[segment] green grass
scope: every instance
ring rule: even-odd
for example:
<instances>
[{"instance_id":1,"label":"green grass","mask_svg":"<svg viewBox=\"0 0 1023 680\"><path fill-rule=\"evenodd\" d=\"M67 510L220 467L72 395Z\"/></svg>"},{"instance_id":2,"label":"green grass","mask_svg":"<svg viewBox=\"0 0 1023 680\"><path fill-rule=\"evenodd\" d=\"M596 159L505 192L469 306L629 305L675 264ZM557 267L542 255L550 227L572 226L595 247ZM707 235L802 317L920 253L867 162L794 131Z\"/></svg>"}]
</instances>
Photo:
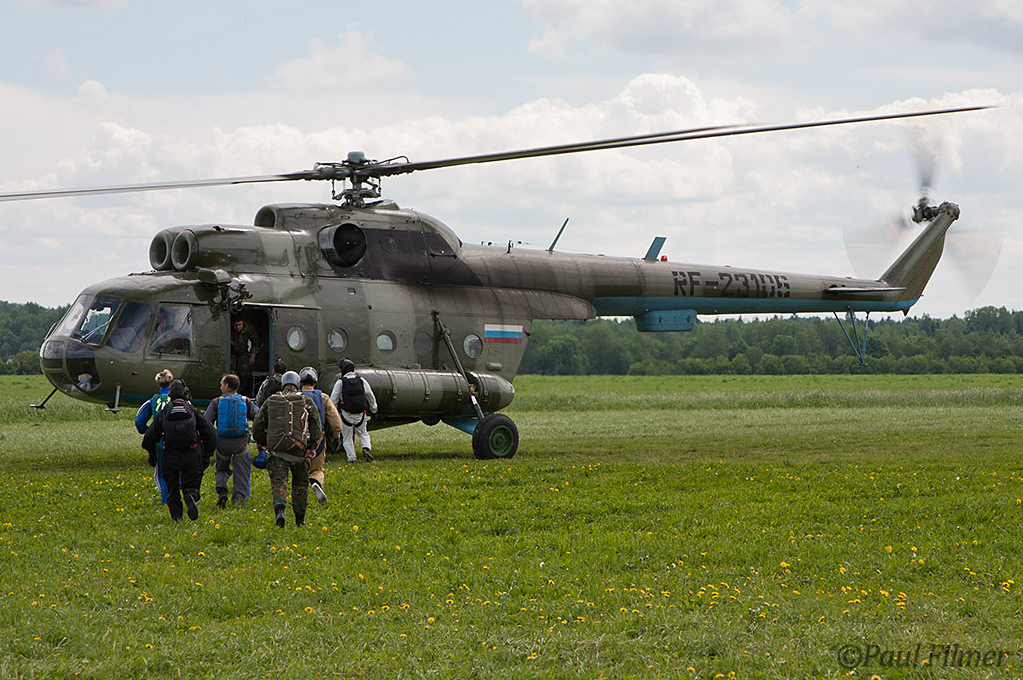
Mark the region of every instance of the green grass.
<instances>
[{"instance_id":1,"label":"green grass","mask_svg":"<svg viewBox=\"0 0 1023 680\"><path fill-rule=\"evenodd\" d=\"M356 467L328 461L329 507L313 506L307 528L272 526L267 479L256 475L248 509L216 511L208 475L199 522L172 524L159 502L129 413L113 414L57 396L42 413L24 407L49 392L41 378L0 378L0 626L0 677L124 677L585 678L1018 677L1023 663L1020 587L1023 583L1023 468L1019 448L1023 406L1012 376L904 376L631 378L521 378L511 410L523 440L511 462L473 460L467 436L447 427L410 426L373 433L378 463ZM960 669L936 663L911 669L887 668L878 660L850 675L837 659L843 644L894 651L957 644L960 649L1009 651L1001 665Z\"/></svg>"}]
</instances>

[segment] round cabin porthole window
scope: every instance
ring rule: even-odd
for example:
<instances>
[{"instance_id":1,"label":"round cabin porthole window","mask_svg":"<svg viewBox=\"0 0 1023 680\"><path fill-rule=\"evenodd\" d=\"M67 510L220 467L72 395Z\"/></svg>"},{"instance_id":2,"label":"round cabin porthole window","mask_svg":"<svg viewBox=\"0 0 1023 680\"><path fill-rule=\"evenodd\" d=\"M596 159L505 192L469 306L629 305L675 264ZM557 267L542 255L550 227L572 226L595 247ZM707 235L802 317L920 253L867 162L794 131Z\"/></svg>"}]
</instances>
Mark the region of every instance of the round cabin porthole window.
<instances>
[{"instance_id":1,"label":"round cabin porthole window","mask_svg":"<svg viewBox=\"0 0 1023 680\"><path fill-rule=\"evenodd\" d=\"M463 341L463 350L468 357L472 359L478 358L483 353L483 343L480 337L475 334L468 334Z\"/></svg>"},{"instance_id":2,"label":"round cabin porthole window","mask_svg":"<svg viewBox=\"0 0 1023 680\"><path fill-rule=\"evenodd\" d=\"M395 333L389 331L383 331L377 336L377 340L376 342L378 350L385 352L391 352L395 350L397 345Z\"/></svg>"},{"instance_id":3,"label":"round cabin porthole window","mask_svg":"<svg viewBox=\"0 0 1023 680\"><path fill-rule=\"evenodd\" d=\"M327 338L328 345L332 350L340 353L346 349L348 342L347 334L343 329L335 328L328 333Z\"/></svg>"},{"instance_id":4,"label":"round cabin porthole window","mask_svg":"<svg viewBox=\"0 0 1023 680\"><path fill-rule=\"evenodd\" d=\"M304 328L296 325L288 329L286 337L289 348L294 351L300 351L305 348L308 340L308 335Z\"/></svg>"},{"instance_id":5,"label":"round cabin porthole window","mask_svg":"<svg viewBox=\"0 0 1023 680\"><path fill-rule=\"evenodd\" d=\"M428 333L421 331L414 338L413 344L416 354L421 357L428 356L433 350L433 338Z\"/></svg>"}]
</instances>

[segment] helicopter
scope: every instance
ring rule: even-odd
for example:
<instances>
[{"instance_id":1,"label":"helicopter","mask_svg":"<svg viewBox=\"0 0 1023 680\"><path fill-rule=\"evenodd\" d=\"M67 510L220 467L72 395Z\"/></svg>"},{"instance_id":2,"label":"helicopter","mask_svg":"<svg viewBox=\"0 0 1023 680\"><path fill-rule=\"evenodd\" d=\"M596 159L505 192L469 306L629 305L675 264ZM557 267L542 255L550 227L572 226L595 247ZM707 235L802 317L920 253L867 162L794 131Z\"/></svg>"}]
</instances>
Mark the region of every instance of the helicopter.
<instances>
[{"instance_id":1,"label":"helicopter","mask_svg":"<svg viewBox=\"0 0 1023 680\"><path fill-rule=\"evenodd\" d=\"M555 249L561 230L546 250L512 244L466 244L442 221L382 197L380 179L424 170L638 146L960 113L988 108L977 106L769 126L737 125L698 128L416 163L403 156L377 162L353 151L341 162L316 163L311 170L280 174L0 194L4 201L287 181L331 181L331 204L272 204L259 209L251 226L215 224L167 227L153 237L149 251L151 269L87 286L41 343L40 367L54 389L38 408L58 391L76 399L105 404L110 412L145 402L152 395L152 374L166 368L186 381L197 404L218 396L220 378L232 365L231 323L249 324L264 342L251 349L255 356L249 394L276 360L318 368L319 387L329 393L338 376L338 359L350 357L376 394L379 407L369 426L379 428L418 422L445 423L472 435L472 448L477 459L512 458L519 447L519 432L513 420L501 412L515 397L514 380L535 320L632 316L640 332L690 331L699 315L827 313L845 314L852 327L845 335L862 363L866 347L866 321L861 339L855 320L858 313L909 311L921 295L942 254L945 234L961 213L954 203L934 204L924 195L914 207L913 220L925 228L877 279L815 275L726 266L672 262L659 254L666 238L655 237L643 258L561 253Z\"/></svg>"}]
</instances>

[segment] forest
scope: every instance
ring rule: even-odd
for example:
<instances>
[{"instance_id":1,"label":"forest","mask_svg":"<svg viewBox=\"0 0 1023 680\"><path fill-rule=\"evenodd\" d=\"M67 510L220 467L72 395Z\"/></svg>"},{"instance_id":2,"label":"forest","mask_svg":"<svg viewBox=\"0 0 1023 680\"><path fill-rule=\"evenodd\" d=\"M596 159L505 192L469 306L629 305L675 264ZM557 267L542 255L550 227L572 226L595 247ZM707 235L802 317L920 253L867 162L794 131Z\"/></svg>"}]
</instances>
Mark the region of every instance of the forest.
<instances>
[{"instance_id":1,"label":"forest","mask_svg":"<svg viewBox=\"0 0 1023 680\"><path fill-rule=\"evenodd\" d=\"M866 366L859 363L841 326L833 317L776 317L768 319L727 319L698 323L694 331L683 333L638 333L632 320L542 321L534 323L520 372L553 375L602 374L662 375L667 374L834 374L867 373L926 374L943 373L1023 373L1023 312L1010 312L1004 308L982 307L942 321L928 316L869 320L866 339Z\"/></svg>"},{"instance_id":2,"label":"forest","mask_svg":"<svg viewBox=\"0 0 1023 680\"><path fill-rule=\"evenodd\" d=\"M869 320L866 339L867 366L859 363L840 324L832 317L784 317L699 321L694 331L681 333L637 333L633 320L535 321L519 373L554 375L604 374L608 375L807 374L891 373L902 374L973 373L1023 373L1023 312L988 306L966 311L961 318L937 319L928 316ZM39 374L38 348L46 334L68 308L46 308L33 303L21 304L0 301L0 374Z\"/></svg>"},{"instance_id":3,"label":"forest","mask_svg":"<svg viewBox=\"0 0 1023 680\"><path fill-rule=\"evenodd\" d=\"M46 308L34 303L22 304L0 301L0 374L41 374L39 362L39 348L48 331L63 315L69 307Z\"/></svg>"}]
</instances>

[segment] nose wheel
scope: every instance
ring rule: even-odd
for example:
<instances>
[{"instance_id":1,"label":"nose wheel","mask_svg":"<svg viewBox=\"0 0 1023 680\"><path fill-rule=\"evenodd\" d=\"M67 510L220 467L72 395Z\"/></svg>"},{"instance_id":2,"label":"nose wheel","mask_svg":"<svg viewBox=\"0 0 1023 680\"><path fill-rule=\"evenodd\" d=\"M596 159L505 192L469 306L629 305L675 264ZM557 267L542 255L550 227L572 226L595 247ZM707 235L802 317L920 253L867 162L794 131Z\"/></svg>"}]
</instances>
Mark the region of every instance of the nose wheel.
<instances>
[{"instance_id":1,"label":"nose wheel","mask_svg":"<svg viewBox=\"0 0 1023 680\"><path fill-rule=\"evenodd\" d=\"M508 459L514 456L518 445L518 431L512 419L505 415L497 413L493 413L486 416L479 421L472 435L473 452L478 459Z\"/></svg>"}]
</instances>

